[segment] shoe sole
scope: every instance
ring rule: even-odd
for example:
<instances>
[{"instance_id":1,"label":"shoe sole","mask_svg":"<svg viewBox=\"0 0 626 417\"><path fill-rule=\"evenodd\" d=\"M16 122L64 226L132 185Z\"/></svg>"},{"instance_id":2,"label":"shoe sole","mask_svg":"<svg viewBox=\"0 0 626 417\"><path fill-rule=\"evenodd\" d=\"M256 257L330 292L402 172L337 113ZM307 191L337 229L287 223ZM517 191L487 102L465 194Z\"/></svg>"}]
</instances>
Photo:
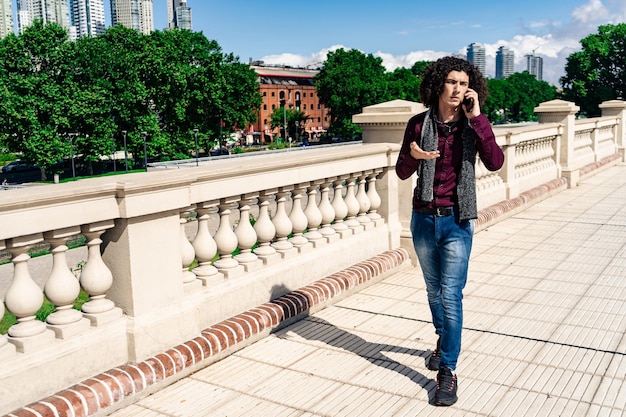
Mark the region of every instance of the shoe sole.
<instances>
[{"instance_id":1,"label":"shoe sole","mask_svg":"<svg viewBox=\"0 0 626 417\"><path fill-rule=\"evenodd\" d=\"M434 403L435 406L450 406L454 404L458 401L458 397L454 397L453 399L445 400L436 400Z\"/></svg>"}]
</instances>

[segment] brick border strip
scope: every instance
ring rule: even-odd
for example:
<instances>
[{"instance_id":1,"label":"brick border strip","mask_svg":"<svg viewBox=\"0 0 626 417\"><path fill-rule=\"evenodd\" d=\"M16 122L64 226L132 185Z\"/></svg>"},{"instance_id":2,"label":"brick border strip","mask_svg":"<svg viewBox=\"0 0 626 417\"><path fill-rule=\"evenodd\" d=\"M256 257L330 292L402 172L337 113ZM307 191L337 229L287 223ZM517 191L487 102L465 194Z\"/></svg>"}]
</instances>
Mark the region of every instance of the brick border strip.
<instances>
[{"instance_id":1,"label":"brick border strip","mask_svg":"<svg viewBox=\"0 0 626 417\"><path fill-rule=\"evenodd\" d=\"M310 285L288 293L269 302L221 322L202 331L201 335L183 344L156 355L138 364L125 364L83 381L56 394L9 413L4 417L84 417L91 416L143 392L159 383L174 383L188 374L181 372L192 367L265 331L272 330L289 320L296 318L304 313L397 267L409 259L409 254L404 248L394 250L390 250L333 274Z\"/></svg>"}]
</instances>

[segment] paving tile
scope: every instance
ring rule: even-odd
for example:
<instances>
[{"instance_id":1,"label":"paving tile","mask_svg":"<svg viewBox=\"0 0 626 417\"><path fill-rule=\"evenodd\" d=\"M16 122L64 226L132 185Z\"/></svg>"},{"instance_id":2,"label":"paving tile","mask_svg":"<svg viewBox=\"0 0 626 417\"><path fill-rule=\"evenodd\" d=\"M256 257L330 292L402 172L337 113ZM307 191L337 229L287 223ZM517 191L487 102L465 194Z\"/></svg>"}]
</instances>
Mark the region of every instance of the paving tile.
<instances>
[{"instance_id":1,"label":"paving tile","mask_svg":"<svg viewBox=\"0 0 626 417\"><path fill-rule=\"evenodd\" d=\"M281 340L277 337L272 335L253 344L248 348L241 351L237 352L237 356L256 361L272 364L279 366L286 367L311 353L315 351L315 347L309 345L296 342Z\"/></svg>"},{"instance_id":2,"label":"paving tile","mask_svg":"<svg viewBox=\"0 0 626 417\"><path fill-rule=\"evenodd\" d=\"M459 402L450 408L431 407L429 400L434 395L436 372L425 369L425 360L437 339L431 321L420 267L406 268L372 286L271 335L157 393L111 415L115 417L312 416L528 417L561 416L575 417L626 416L626 203L624 163L582 180L582 186L562 192L476 234L464 301L465 317L462 352L457 370L459 377Z\"/></svg>"},{"instance_id":3,"label":"paving tile","mask_svg":"<svg viewBox=\"0 0 626 417\"><path fill-rule=\"evenodd\" d=\"M232 355L219 362L193 374L189 378L218 386L243 392L264 382L267 378L280 372L284 367L256 361L245 357L237 356ZM272 359L267 359L268 363Z\"/></svg>"},{"instance_id":4,"label":"paving tile","mask_svg":"<svg viewBox=\"0 0 626 417\"><path fill-rule=\"evenodd\" d=\"M109 415L109 417L172 417L169 415L165 414L133 404Z\"/></svg>"},{"instance_id":5,"label":"paving tile","mask_svg":"<svg viewBox=\"0 0 626 417\"><path fill-rule=\"evenodd\" d=\"M247 394L261 399L288 407L305 410L317 401L317 399L325 396L341 387L341 383L310 375L309 373L298 372L288 369L283 369L281 372L268 378L265 382L252 389L248 390Z\"/></svg>"}]
</instances>

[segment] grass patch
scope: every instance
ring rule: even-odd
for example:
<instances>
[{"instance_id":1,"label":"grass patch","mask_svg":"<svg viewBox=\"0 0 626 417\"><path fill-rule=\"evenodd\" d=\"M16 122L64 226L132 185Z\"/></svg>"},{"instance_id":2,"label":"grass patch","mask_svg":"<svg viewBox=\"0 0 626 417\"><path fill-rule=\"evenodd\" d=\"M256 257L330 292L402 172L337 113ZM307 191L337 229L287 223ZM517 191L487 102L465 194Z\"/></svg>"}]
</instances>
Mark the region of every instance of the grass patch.
<instances>
[{"instance_id":1,"label":"grass patch","mask_svg":"<svg viewBox=\"0 0 626 417\"><path fill-rule=\"evenodd\" d=\"M36 320L45 321L47 317L55 311L55 306L48 299L44 297L44 302L42 306L36 314ZM17 323L17 319L14 315L7 311L5 311L3 319L0 322L0 334L6 334L11 326ZM81 290L77 299L73 304L73 308L80 311L80 310L85 302L89 301L89 295L81 289Z\"/></svg>"}]
</instances>

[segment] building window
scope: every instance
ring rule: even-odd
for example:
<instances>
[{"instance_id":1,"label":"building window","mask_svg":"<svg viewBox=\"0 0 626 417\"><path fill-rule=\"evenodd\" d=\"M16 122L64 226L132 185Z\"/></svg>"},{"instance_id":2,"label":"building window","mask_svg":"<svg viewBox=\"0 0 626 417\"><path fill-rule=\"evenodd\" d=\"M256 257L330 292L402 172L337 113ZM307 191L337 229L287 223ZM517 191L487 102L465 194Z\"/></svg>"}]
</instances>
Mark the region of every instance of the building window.
<instances>
[{"instance_id":1,"label":"building window","mask_svg":"<svg viewBox=\"0 0 626 417\"><path fill-rule=\"evenodd\" d=\"M275 92L273 91L272 90L271 97L275 97Z\"/></svg>"},{"instance_id":2,"label":"building window","mask_svg":"<svg viewBox=\"0 0 626 417\"><path fill-rule=\"evenodd\" d=\"M264 104L263 106L263 110L267 110L267 104Z\"/></svg>"}]
</instances>

